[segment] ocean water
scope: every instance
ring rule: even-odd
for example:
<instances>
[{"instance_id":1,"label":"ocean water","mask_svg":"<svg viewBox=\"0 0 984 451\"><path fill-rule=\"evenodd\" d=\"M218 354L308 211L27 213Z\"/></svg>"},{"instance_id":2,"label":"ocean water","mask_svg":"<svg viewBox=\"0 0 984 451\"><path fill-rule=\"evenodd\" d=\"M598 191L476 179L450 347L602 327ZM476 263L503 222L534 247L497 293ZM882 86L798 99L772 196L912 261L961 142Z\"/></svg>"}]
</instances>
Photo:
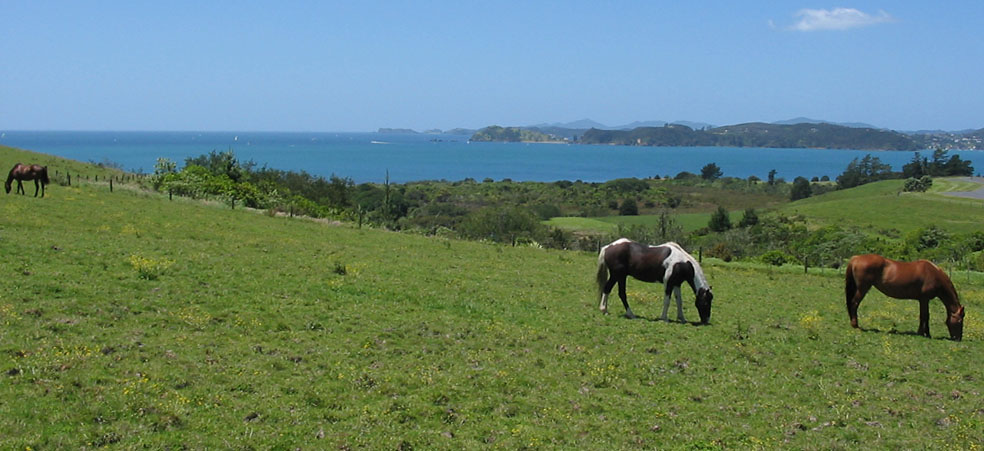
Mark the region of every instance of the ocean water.
<instances>
[{"instance_id":1,"label":"ocean water","mask_svg":"<svg viewBox=\"0 0 984 451\"><path fill-rule=\"evenodd\" d=\"M836 178L853 159L869 153L898 170L913 157L913 152L812 149L774 149L718 147L655 147L514 143L470 143L467 136L414 134L267 132L90 132L0 131L0 144L59 156L85 162L112 163L133 171L151 173L158 158L167 158L183 166L185 159L217 151L232 150L240 161L253 161L260 167L307 172L314 175L347 177L358 183L384 181L388 173L391 181L399 183L424 180L456 181L471 178L477 180L554 181L561 180L599 182L625 177L673 176L682 171L697 173L708 163L716 163L726 176L745 178L752 175L765 179L773 168L779 177L791 180L797 176ZM978 172L984 167L984 151L950 151L971 162ZM923 156L931 157L931 151L922 151Z\"/></svg>"}]
</instances>

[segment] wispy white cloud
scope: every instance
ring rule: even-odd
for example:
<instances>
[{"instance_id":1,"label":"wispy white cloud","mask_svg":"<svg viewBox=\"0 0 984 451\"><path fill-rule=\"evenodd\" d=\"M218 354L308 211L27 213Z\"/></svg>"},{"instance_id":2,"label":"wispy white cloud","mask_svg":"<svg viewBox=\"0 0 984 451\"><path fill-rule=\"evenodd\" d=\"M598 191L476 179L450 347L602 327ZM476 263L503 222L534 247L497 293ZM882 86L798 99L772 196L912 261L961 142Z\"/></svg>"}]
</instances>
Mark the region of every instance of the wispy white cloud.
<instances>
[{"instance_id":1,"label":"wispy white cloud","mask_svg":"<svg viewBox=\"0 0 984 451\"><path fill-rule=\"evenodd\" d=\"M879 10L877 14L869 14L853 8L835 8L830 10L820 9L802 9L793 15L799 20L788 29L806 32L828 30L845 30L894 21L894 18L885 11Z\"/></svg>"}]
</instances>

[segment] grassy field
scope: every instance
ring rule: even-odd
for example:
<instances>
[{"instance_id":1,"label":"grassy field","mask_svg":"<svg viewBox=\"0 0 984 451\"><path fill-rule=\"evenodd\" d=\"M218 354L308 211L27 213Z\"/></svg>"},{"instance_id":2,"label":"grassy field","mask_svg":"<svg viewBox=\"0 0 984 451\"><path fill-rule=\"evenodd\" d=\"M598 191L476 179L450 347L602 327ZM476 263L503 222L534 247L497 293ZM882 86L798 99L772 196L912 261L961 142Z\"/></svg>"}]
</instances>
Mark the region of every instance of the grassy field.
<instances>
[{"instance_id":1,"label":"grassy field","mask_svg":"<svg viewBox=\"0 0 984 451\"><path fill-rule=\"evenodd\" d=\"M874 183L847 190L829 192L823 195L785 204L773 210L789 215L803 215L813 226L832 225L849 225L896 235L922 227L934 225L954 233L965 233L981 230L981 223L984 216L984 200L945 196L946 192L971 191L981 188L980 184L955 178L934 179L934 186L926 193L902 193L903 180L891 180ZM551 218L546 224L568 230L576 231L616 233L618 224L656 224L658 217L654 215L616 216L590 218L568 217ZM681 213L673 216L686 233L708 226L711 213ZM729 211L731 222L736 223L741 219L742 210ZM767 214L768 210L759 210L759 214Z\"/></svg>"},{"instance_id":2,"label":"grassy field","mask_svg":"<svg viewBox=\"0 0 984 451\"><path fill-rule=\"evenodd\" d=\"M556 217L544 222L550 226L575 231L583 231L609 233L616 233L619 224L628 225L642 225L655 226L658 222L658 215L639 215L637 216L614 216L590 218L576 217ZM674 221L682 228L685 234L707 226L712 213L681 213L672 215ZM729 212L732 222L736 223L741 219L742 211Z\"/></svg>"},{"instance_id":3,"label":"grassy field","mask_svg":"<svg viewBox=\"0 0 984 451\"><path fill-rule=\"evenodd\" d=\"M848 190L833 192L784 205L780 210L787 214L801 214L818 224L829 224L854 225L875 230L895 229L903 232L931 225L935 225L951 232L966 233L981 230L981 222L984 217L984 201L941 195L946 191L966 191L976 189L979 185L954 179L936 179L932 189L926 193L902 193L903 180L889 180L864 185Z\"/></svg>"},{"instance_id":4,"label":"grassy field","mask_svg":"<svg viewBox=\"0 0 984 451\"><path fill-rule=\"evenodd\" d=\"M609 316L600 315L592 283L596 258L593 254L455 241L348 227L213 206L95 184L51 187L45 199L8 195L0 203L0 449L161 448L323 449L328 448L417 449L507 448L783 448L822 449L889 448L970 449L984 447L984 371L978 361L984 350L983 283L976 274L954 277L968 312L963 343L945 340L942 303L931 304L932 340L915 336L919 303L870 294L859 309L863 332L850 329L844 305L842 276L837 272L805 274L793 267L773 269L706 261L705 267L716 296L710 326L657 322L661 287L631 281L628 294L638 320L623 319L617 300ZM684 305L689 319L697 319L689 291ZM4 152L0 162L22 156Z\"/></svg>"}]
</instances>

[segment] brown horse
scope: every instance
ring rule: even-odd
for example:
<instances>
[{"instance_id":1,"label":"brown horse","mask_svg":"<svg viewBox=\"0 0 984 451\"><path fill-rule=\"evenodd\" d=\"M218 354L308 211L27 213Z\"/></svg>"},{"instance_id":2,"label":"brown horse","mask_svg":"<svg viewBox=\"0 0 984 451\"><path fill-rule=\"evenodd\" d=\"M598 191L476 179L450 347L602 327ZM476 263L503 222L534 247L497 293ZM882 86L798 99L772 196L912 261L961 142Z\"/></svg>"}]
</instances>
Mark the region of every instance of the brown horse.
<instances>
[{"instance_id":1,"label":"brown horse","mask_svg":"<svg viewBox=\"0 0 984 451\"><path fill-rule=\"evenodd\" d=\"M929 300L938 297L944 304L948 314L946 323L952 339L958 341L962 339L964 308L959 302L958 295L949 277L936 265L926 260L920 260L913 262L898 262L873 254L853 256L846 269L846 303L852 327L858 328L857 311L859 304L868 291L873 286L889 297L900 299L917 299L920 303L920 316L917 334L930 337L929 326Z\"/></svg>"},{"instance_id":2,"label":"brown horse","mask_svg":"<svg viewBox=\"0 0 984 451\"><path fill-rule=\"evenodd\" d=\"M18 163L13 166L9 173L5 183L5 189L7 194L11 192L12 181L17 180L17 193L27 195L22 184L22 180L34 180L36 191L34 196L37 197L40 188L41 197L44 197L44 189L46 184L50 183L46 166L34 165L27 165Z\"/></svg>"}]
</instances>

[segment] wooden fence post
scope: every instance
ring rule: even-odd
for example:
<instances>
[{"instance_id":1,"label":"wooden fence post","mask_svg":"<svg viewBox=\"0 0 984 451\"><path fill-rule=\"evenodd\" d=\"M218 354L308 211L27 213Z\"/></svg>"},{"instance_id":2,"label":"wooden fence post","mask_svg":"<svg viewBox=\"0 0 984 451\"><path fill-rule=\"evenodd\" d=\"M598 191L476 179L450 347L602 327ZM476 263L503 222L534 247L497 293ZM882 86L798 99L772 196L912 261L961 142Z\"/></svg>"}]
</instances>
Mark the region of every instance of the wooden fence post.
<instances>
[{"instance_id":1,"label":"wooden fence post","mask_svg":"<svg viewBox=\"0 0 984 451\"><path fill-rule=\"evenodd\" d=\"M69 173L67 173L67 186L71 186L71 174Z\"/></svg>"},{"instance_id":2,"label":"wooden fence post","mask_svg":"<svg viewBox=\"0 0 984 451\"><path fill-rule=\"evenodd\" d=\"M113 190L113 179L111 176L109 180L109 185L110 191L112 194Z\"/></svg>"}]
</instances>

